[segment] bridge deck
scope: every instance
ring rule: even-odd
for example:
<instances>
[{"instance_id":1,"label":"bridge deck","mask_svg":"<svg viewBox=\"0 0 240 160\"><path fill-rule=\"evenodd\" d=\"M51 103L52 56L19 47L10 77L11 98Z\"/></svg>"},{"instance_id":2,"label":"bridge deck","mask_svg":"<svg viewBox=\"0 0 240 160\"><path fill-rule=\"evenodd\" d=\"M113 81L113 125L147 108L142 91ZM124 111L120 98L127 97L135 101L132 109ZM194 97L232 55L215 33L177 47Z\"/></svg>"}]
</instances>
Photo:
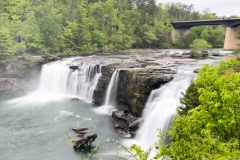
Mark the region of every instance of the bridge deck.
<instances>
[{"instance_id":1,"label":"bridge deck","mask_svg":"<svg viewBox=\"0 0 240 160\"><path fill-rule=\"evenodd\" d=\"M195 26L213 25L223 25L227 27L236 27L240 26L240 18L235 18L233 19L221 19L205 20L197 20L187 21L183 21L173 22L171 23L175 29L189 29Z\"/></svg>"}]
</instances>

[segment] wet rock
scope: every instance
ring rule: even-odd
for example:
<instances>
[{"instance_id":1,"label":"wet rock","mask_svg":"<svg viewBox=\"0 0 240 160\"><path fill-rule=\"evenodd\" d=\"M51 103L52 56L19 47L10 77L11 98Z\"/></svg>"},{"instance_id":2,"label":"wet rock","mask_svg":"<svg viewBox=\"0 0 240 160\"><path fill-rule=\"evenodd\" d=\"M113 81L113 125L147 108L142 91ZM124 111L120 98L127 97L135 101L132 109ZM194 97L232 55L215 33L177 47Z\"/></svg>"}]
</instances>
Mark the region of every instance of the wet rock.
<instances>
[{"instance_id":1,"label":"wet rock","mask_svg":"<svg viewBox=\"0 0 240 160\"><path fill-rule=\"evenodd\" d=\"M78 129L72 129L75 133L80 134L81 134L89 129L87 128L82 128Z\"/></svg>"},{"instance_id":2,"label":"wet rock","mask_svg":"<svg viewBox=\"0 0 240 160\"><path fill-rule=\"evenodd\" d=\"M209 52L206 50L207 51L202 51L203 56L205 57L209 56Z\"/></svg>"},{"instance_id":3,"label":"wet rock","mask_svg":"<svg viewBox=\"0 0 240 160\"><path fill-rule=\"evenodd\" d=\"M97 138L97 134L94 134L90 135L86 137L76 141L73 146L74 149L77 150L78 150L89 147L96 139Z\"/></svg>"},{"instance_id":4,"label":"wet rock","mask_svg":"<svg viewBox=\"0 0 240 160\"><path fill-rule=\"evenodd\" d=\"M10 91L11 88L10 85L9 81L5 80L1 80L3 81L0 81L0 92L3 92L1 93L6 92Z\"/></svg>"},{"instance_id":5,"label":"wet rock","mask_svg":"<svg viewBox=\"0 0 240 160\"><path fill-rule=\"evenodd\" d=\"M121 110L123 110L124 109L119 107L122 106L127 106L128 110L135 115L139 117L140 117L144 108L144 106L152 90L156 89L172 80L173 76L176 72L170 69L140 69L138 70L134 69L132 70L121 70L119 76L118 93L117 98L119 106L117 108Z\"/></svg>"},{"instance_id":6,"label":"wet rock","mask_svg":"<svg viewBox=\"0 0 240 160\"><path fill-rule=\"evenodd\" d=\"M1 88L0 95L9 94L16 94L21 92L22 93L26 91L31 88L36 87L36 83L34 83L36 79L38 79L39 74L40 70L40 66L38 62L41 58L40 56L13 56L15 57L7 58L3 58L1 59L0 70L0 82Z\"/></svg>"},{"instance_id":7,"label":"wet rock","mask_svg":"<svg viewBox=\"0 0 240 160\"><path fill-rule=\"evenodd\" d=\"M79 69L79 66L73 65L72 65L68 67L74 71Z\"/></svg>"},{"instance_id":8,"label":"wet rock","mask_svg":"<svg viewBox=\"0 0 240 160\"><path fill-rule=\"evenodd\" d=\"M99 79L99 81L96 89L93 94L93 103L97 105L102 105L104 102L105 94L109 83L111 79L111 77L115 69L114 66L110 65L107 65L102 67L102 75Z\"/></svg>"},{"instance_id":9,"label":"wet rock","mask_svg":"<svg viewBox=\"0 0 240 160\"><path fill-rule=\"evenodd\" d=\"M139 118L133 122L129 124L129 127L130 131L134 132L135 135L135 132L143 122L145 120L143 118Z\"/></svg>"},{"instance_id":10,"label":"wet rock","mask_svg":"<svg viewBox=\"0 0 240 160\"><path fill-rule=\"evenodd\" d=\"M214 56L222 56L219 52L215 52L211 55Z\"/></svg>"},{"instance_id":11,"label":"wet rock","mask_svg":"<svg viewBox=\"0 0 240 160\"><path fill-rule=\"evenodd\" d=\"M42 65L44 64L48 64L47 63L59 60L64 59L62 57L52 56L48 57L41 57L41 59L37 62Z\"/></svg>"},{"instance_id":12,"label":"wet rock","mask_svg":"<svg viewBox=\"0 0 240 160\"><path fill-rule=\"evenodd\" d=\"M73 147L76 151L77 150L83 149L88 147L94 142L97 137L97 134L92 134L85 137L86 134L89 133L88 128L80 128L78 129L72 129L72 131L73 131L78 135L76 136L81 138L82 139L74 140L73 141Z\"/></svg>"},{"instance_id":13,"label":"wet rock","mask_svg":"<svg viewBox=\"0 0 240 160\"><path fill-rule=\"evenodd\" d=\"M195 68L194 73L199 73L200 71L200 69L196 69Z\"/></svg>"},{"instance_id":14,"label":"wet rock","mask_svg":"<svg viewBox=\"0 0 240 160\"><path fill-rule=\"evenodd\" d=\"M0 95L4 95L16 93L17 91L21 91L26 90L27 86L24 79L10 78L0 78Z\"/></svg>"},{"instance_id":15,"label":"wet rock","mask_svg":"<svg viewBox=\"0 0 240 160\"><path fill-rule=\"evenodd\" d=\"M72 98L71 101L79 101L81 99L77 98Z\"/></svg>"},{"instance_id":16,"label":"wet rock","mask_svg":"<svg viewBox=\"0 0 240 160\"><path fill-rule=\"evenodd\" d=\"M117 110L119 111L114 111L112 114L113 121L114 125L114 128L121 134L125 136L133 136L135 135L135 131L138 129L140 124L141 124L142 120L142 119L135 116L128 111L124 110L126 111Z\"/></svg>"}]
</instances>

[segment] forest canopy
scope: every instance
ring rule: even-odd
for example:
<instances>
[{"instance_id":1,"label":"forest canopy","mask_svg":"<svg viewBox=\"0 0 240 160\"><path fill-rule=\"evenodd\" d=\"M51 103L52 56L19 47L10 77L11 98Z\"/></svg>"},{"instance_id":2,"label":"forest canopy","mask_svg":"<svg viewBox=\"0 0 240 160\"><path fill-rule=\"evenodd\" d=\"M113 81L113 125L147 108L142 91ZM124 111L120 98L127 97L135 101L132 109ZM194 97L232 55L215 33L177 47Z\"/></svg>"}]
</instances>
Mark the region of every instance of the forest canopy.
<instances>
[{"instance_id":1,"label":"forest canopy","mask_svg":"<svg viewBox=\"0 0 240 160\"><path fill-rule=\"evenodd\" d=\"M169 48L173 47L171 40L171 33L172 27L170 22L181 20L193 20L213 18L219 18L215 15L208 12L201 14L194 10L194 5L187 5L180 3L157 4L155 0L61 0L6 0L0 2L0 55L20 55L24 53L28 53L34 55L64 53L70 55L78 55L84 53L93 53L97 51L116 51L131 48ZM196 39L204 39L214 47L222 47L223 43L225 29L221 26L216 27L211 26L191 28L191 34L183 40L178 40L176 47L184 48L188 47Z\"/></svg>"}]
</instances>

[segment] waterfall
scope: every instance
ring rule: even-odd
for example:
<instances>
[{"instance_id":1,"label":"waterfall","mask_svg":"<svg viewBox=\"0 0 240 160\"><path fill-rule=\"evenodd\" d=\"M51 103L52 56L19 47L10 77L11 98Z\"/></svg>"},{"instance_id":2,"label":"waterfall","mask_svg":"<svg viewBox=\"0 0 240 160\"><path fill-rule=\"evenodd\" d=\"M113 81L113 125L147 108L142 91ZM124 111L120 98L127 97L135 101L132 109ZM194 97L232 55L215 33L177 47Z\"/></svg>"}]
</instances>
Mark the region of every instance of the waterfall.
<instances>
[{"instance_id":1,"label":"waterfall","mask_svg":"<svg viewBox=\"0 0 240 160\"><path fill-rule=\"evenodd\" d=\"M34 92L24 97L13 100L18 103L23 102L30 103L34 103L35 101L42 102L47 102L55 100L61 100L65 98L78 98L84 100L88 102L92 102L93 95L94 91L97 87L98 81L102 74L101 73L102 66L97 64L87 64L83 63L75 65L77 66L75 70L71 69L68 67L74 63L75 58L68 58L70 59L65 59L61 61L54 62L43 65L42 68L39 85L38 89Z\"/></svg>"},{"instance_id":2,"label":"waterfall","mask_svg":"<svg viewBox=\"0 0 240 160\"><path fill-rule=\"evenodd\" d=\"M118 87L119 75L120 70L115 70L112 76L109 84L107 90L105 99L104 106L110 106L112 107L116 106L117 91Z\"/></svg>"},{"instance_id":3,"label":"waterfall","mask_svg":"<svg viewBox=\"0 0 240 160\"><path fill-rule=\"evenodd\" d=\"M42 68L41 76L40 80L39 91L46 92L52 94L64 95L66 96L77 97L85 100L92 101L93 93L97 86L99 78L101 77L101 65L91 65L85 64L83 63L78 66L78 69L74 70L70 69L69 66L70 61L67 59L68 60L54 62L49 64L45 64Z\"/></svg>"},{"instance_id":4,"label":"waterfall","mask_svg":"<svg viewBox=\"0 0 240 160\"><path fill-rule=\"evenodd\" d=\"M177 108L180 104L179 100L182 95L181 93L185 91L188 87L190 83L192 75L193 72L185 71L178 71L178 73L174 80L165 85L160 88L153 91L152 91L144 109L143 114L144 121L141 127L138 131L134 141L140 145L144 148L149 148L149 147L154 145L160 139L156 136L158 136L158 132L157 129L161 129L163 132L166 131L171 123L172 119L176 114L176 110Z\"/></svg>"},{"instance_id":5,"label":"waterfall","mask_svg":"<svg viewBox=\"0 0 240 160\"><path fill-rule=\"evenodd\" d=\"M85 98L89 101L92 101L94 90L96 89L99 79L100 78L102 74L101 73L102 66L100 65L90 65L82 64L79 68L79 70L71 71L69 76L68 85L68 93L71 95L79 97L82 99L86 99Z\"/></svg>"},{"instance_id":6,"label":"waterfall","mask_svg":"<svg viewBox=\"0 0 240 160\"><path fill-rule=\"evenodd\" d=\"M113 111L117 104L116 105L117 101L116 103L117 97L117 93L119 77L120 70L115 70L113 73L109 84L105 95L104 105L99 108L98 107L95 111L98 113L103 114L111 114L112 110Z\"/></svg>"}]
</instances>

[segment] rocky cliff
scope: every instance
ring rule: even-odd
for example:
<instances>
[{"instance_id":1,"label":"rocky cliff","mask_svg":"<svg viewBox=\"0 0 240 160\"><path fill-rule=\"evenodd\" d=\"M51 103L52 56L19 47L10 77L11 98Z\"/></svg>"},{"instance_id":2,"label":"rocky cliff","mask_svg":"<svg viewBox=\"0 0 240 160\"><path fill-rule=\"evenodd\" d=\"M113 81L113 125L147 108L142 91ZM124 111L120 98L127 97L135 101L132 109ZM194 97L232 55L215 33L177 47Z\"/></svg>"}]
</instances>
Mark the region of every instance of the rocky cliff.
<instances>
[{"instance_id":1,"label":"rocky cliff","mask_svg":"<svg viewBox=\"0 0 240 160\"><path fill-rule=\"evenodd\" d=\"M11 94L15 93L19 91L23 92L31 88L34 88L35 85L36 87L36 83L30 83L30 81L37 81L40 71L41 66L39 62L42 60L42 57L37 56L35 57L24 56L21 56L17 57L13 57L1 58L0 73L0 95L5 94Z\"/></svg>"}]
</instances>

